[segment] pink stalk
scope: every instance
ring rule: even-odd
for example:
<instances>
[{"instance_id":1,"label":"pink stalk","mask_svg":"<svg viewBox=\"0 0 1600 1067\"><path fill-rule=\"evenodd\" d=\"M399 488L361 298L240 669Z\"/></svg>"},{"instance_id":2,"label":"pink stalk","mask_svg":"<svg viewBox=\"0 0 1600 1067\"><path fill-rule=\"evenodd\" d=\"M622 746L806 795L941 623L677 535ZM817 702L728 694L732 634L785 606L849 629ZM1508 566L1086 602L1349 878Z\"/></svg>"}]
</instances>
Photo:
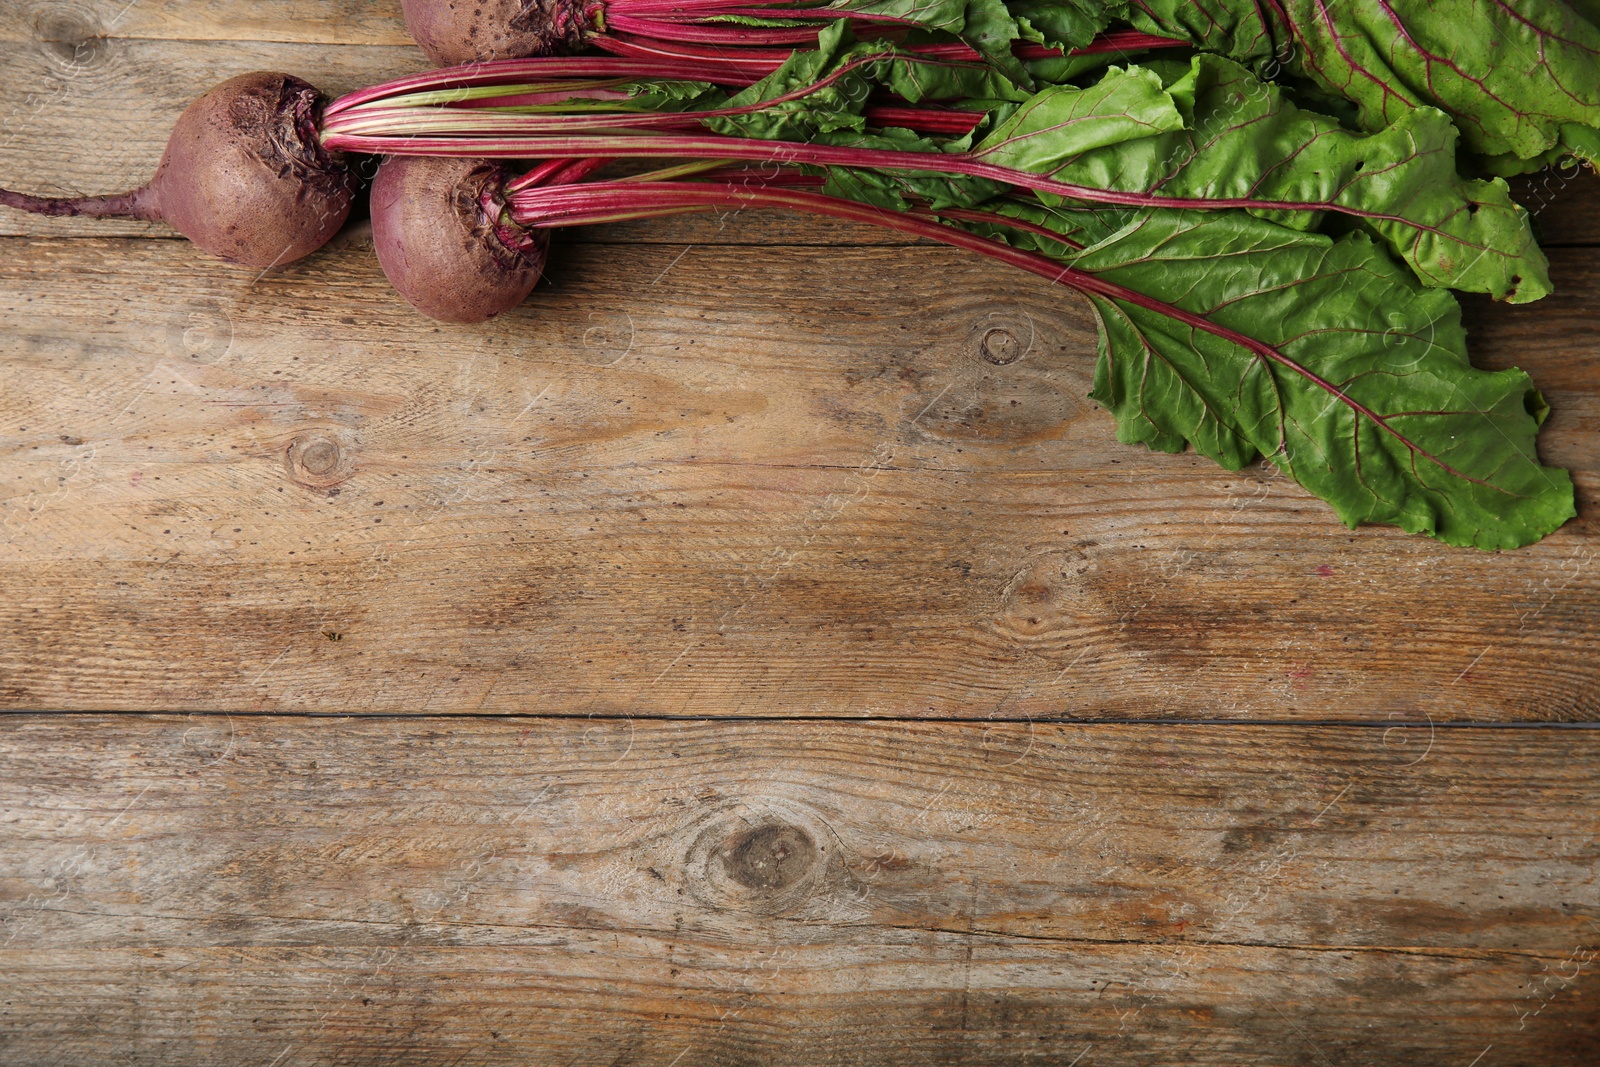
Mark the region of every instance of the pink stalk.
<instances>
[{"instance_id":1,"label":"pink stalk","mask_svg":"<svg viewBox=\"0 0 1600 1067\"><path fill-rule=\"evenodd\" d=\"M1071 54L1078 55L1100 54L1109 52L1138 51L1192 46L1190 41L1162 37L1131 30L1105 32L1088 45L1072 50Z\"/></svg>"},{"instance_id":2,"label":"pink stalk","mask_svg":"<svg viewBox=\"0 0 1600 1067\"><path fill-rule=\"evenodd\" d=\"M565 165L555 171L544 180L543 184L555 186L579 183L608 164L611 160L590 158L566 161ZM518 182L508 183L507 192L513 192L522 187Z\"/></svg>"},{"instance_id":3,"label":"pink stalk","mask_svg":"<svg viewBox=\"0 0 1600 1067\"><path fill-rule=\"evenodd\" d=\"M481 107L468 114L451 107L381 107L369 105L357 112L348 110L324 120L324 134L398 133L411 134L434 132L480 135L639 128L693 129L702 120L751 114L807 97L841 80L852 71L892 55L892 52L862 56L847 62L817 81L776 97L741 106L693 112L610 112L563 115L533 115L507 114ZM970 132L982 116L975 116L952 127L957 132Z\"/></svg>"},{"instance_id":4,"label":"pink stalk","mask_svg":"<svg viewBox=\"0 0 1600 1067\"><path fill-rule=\"evenodd\" d=\"M558 228L590 224L602 218L643 217L629 212L698 208L705 211L750 208L786 209L879 226L981 254L1083 292L1118 300L1172 317L1179 322L1230 341L1276 363L1293 369L1336 394L1340 391L1271 346L1165 302L1046 257L924 218L839 198L790 188L687 182L638 183L597 182L571 186L552 186L513 194L508 201L513 221L530 228ZM1008 226L1015 221L993 216Z\"/></svg>"},{"instance_id":5,"label":"pink stalk","mask_svg":"<svg viewBox=\"0 0 1600 1067\"><path fill-rule=\"evenodd\" d=\"M970 209L947 208L931 211L919 211L914 213L931 215L952 220L986 224L1005 227L1026 232L1055 241L1080 250L1085 247L1082 243L1055 232L1044 226L994 213Z\"/></svg>"},{"instance_id":6,"label":"pink stalk","mask_svg":"<svg viewBox=\"0 0 1600 1067\"><path fill-rule=\"evenodd\" d=\"M728 64L700 57L662 61L625 60L610 56L580 56L495 60L429 71L358 90L327 104L324 115L332 115L386 98L414 93L584 79L608 81L615 85L644 80L708 81L727 85Z\"/></svg>"},{"instance_id":7,"label":"pink stalk","mask_svg":"<svg viewBox=\"0 0 1600 1067\"><path fill-rule=\"evenodd\" d=\"M601 6L608 20L614 12L643 17L704 17L714 15L741 14L770 18L792 17L799 7L785 8L782 3L763 3L759 0L610 0Z\"/></svg>"},{"instance_id":8,"label":"pink stalk","mask_svg":"<svg viewBox=\"0 0 1600 1067\"><path fill-rule=\"evenodd\" d=\"M898 127L928 133L962 135L972 132L982 121L984 113L954 110L888 105L869 105L864 113L869 125L876 127Z\"/></svg>"},{"instance_id":9,"label":"pink stalk","mask_svg":"<svg viewBox=\"0 0 1600 1067\"><path fill-rule=\"evenodd\" d=\"M657 33L654 28L629 30L625 22L637 26L641 23L694 23L718 16L739 16L763 18L824 19L849 18L863 25L873 22L905 24L906 20L820 7L786 7L782 3L764 4L757 0L610 0L599 7L609 28L655 36L661 39L691 40L687 37L667 38ZM1087 46L1072 50L1073 55L1189 46L1191 42L1147 34L1133 30L1114 30L1102 34ZM1025 60L1060 56L1062 51L1035 45L1019 45L1017 55ZM726 29L743 33L759 29L726 24ZM966 55L977 57L976 52L966 48ZM959 53L952 53L952 57L966 57ZM718 41L730 44L725 36Z\"/></svg>"},{"instance_id":10,"label":"pink stalk","mask_svg":"<svg viewBox=\"0 0 1600 1067\"><path fill-rule=\"evenodd\" d=\"M792 54L792 49L772 50L738 48L734 49L709 47L679 42L668 42L622 34L599 34L588 39L588 43L616 56L667 63L673 62L719 64L719 77L699 79L732 85L727 76L735 74L745 77L744 84L751 84L778 69Z\"/></svg>"},{"instance_id":11,"label":"pink stalk","mask_svg":"<svg viewBox=\"0 0 1600 1067\"><path fill-rule=\"evenodd\" d=\"M517 188L525 188L550 183L550 179L564 171L575 161L570 159L554 159L548 160L524 174L517 181ZM517 191L508 184L507 191L512 192Z\"/></svg>"},{"instance_id":12,"label":"pink stalk","mask_svg":"<svg viewBox=\"0 0 1600 1067\"><path fill-rule=\"evenodd\" d=\"M589 43L615 55L633 58L683 62L725 62L745 73L761 70L763 76L779 67L791 52L743 47L748 28L731 25L720 31L707 30L706 37L669 36L652 33L607 33L589 37ZM1104 54L1188 46L1188 42L1131 32L1107 33L1084 47L1065 52L1059 49L1030 43L1013 44L1013 55L1022 60L1058 59L1066 55ZM911 54L928 58L977 63L985 57L963 42L948 43L898 46L901 55Z\"/></svg>"},{"instance_id":13,"label":"pink stalk","mask_svg":"<svg viewBox=\"0 0 1600 1067\"><path fill-rule=\"evenodd\" d=\"M676 42L741 48L773 45L807 45L814 42L819 27L759 27L700 21L677 21L663 17L645 19L624 15L607 15L607 33L620 33L630 43L648 39L659 42ZM1070 50L1026 42L1013 43L1012 53L1024 61L1060 58L1064 56L1130 52L1189 46L1189 42L1131 31L1109 31L1083 47ZM985 58L976 50L960 42L940 44L899 45L904 52L977 62ZM820 19L847 17L859 22L864 18L857 12L823 10L791 13L796 16ZM592 42L604 48L603 35L596 35ZM861 27L864 37L870 35L871 23ZM757 16L760 12L727 12Z\"/></svg>"},{"instance_id":14,"label":"pink stalk","mask_svg":"<svg viewBox=\"0 0 1600 1067\"><path fill-rule=\"evenodd\" d=\"M819 26L780 27L760 27L726 24L704 24L688 22L660 21L611 14L606 19L608 32L663 41L748 46L796 46L814 44Z\"/></svg>"},{"instance_id":15,"label":"pink stalk","mask_svg":"<svg viewBox=\"0 0 1600 1067\"><path fill-rule=\"evenodd\" d=\"M746 86L771 73L792 55L792 48L768 49L742 47L697 47L691 42L672 42L601 33L592 38L592 43L614 55L493 60L430 71L355 91L328 104L325 114L332 115L389 97L421 92L585 79L617 85L640 80L673 80L704 81L727 86ZM1073 55L1179 46L1187 43L1126 30L1105 34ZM931 60L979 61L979 54L963 43L901 48ZM1024 59L1059 57L1059 51L1034 45L1019 45L1017 54ZM685 6L682 0L668 0L663 9L681 11ZM738 7L748 7L748 0L742 0ZM582 90L567 95L582 96Z\"/></svg>"},{"instance_id":16,"label":"pink stalk","mask_svg":"<svg viewBox=\"0 0 1600 1067\"><path fill-rule=\"evenodd\" d=\"M556 105L582 100L587 100L616 103L625 103L635 98L633 94L622 89L597 87L568 90L542 88L528 92L499 94L487 97L463 99L452 102L447 106L458 109L489 108L503 108ZM620 83L611 80L607 85L614 86Z\"/></svg>"},{"instance_id":17,"label":"pink stalk","mask_svg":"<svg viewBox=\"0 0 1600 1067\"><path fill-rule=\"evenodd\" d=\"M1212 210L1231 208L1307 211L1335 211L1378 220L1398 217L1324 202L1279 201L1251 198L1189 198L1102 189L1065 182L1008 167L985 163L967 154L868 149L701 134L608 133L540 136L460 136L364 135L328 131L323 144L330 150L370 154L531 159L576 156L619 158L663 158L680 157L757 161L957 175L989 180L1082 201L1138 207L1191 208ZM539 116L505 116L509 119L539 120Z\"/></svg>"}]
</instances>

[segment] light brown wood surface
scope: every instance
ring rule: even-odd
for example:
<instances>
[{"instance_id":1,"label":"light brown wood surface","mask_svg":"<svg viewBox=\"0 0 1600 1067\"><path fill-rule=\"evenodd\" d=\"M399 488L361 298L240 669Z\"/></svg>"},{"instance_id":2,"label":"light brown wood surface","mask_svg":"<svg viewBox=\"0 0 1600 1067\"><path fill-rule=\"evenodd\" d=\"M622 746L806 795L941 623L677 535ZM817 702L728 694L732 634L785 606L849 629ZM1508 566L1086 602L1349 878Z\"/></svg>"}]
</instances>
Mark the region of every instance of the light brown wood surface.
<instances>
[{"instance_id":1,"label":"light brown wood surface","mask_svg":"<svg viewBox=\"0 0 1600 1067\"><path fill-rule=\"evenodd\" d=\"M1559 294L1528 309L1469 303L1477 360L1529 368L1556 409L1540 447L1577 477L1582 517L1537 547L1500 556L1463 552L1385 529L1344 530L1322 504L1263 466L1232 475L1195 456L1162 456L1116 444L1110 418L1087 399L1095 336L1083 302L1068 292L954 251L887 241L871 231L764 213L607 229L565 242L535 298L491 327L438 327L393 296L360 234L288 271L262 277L212 261L181 241L148 241L149 225L5 215L14 237L0 265L0 703L15 708L722 714L1360 719L1587 720L1597 715L1594 535L1600 265L1589 246L1551 248ZM195 4L140 12L144 36L106 39L79 69L27 34L1 42L8 98L53 86L8 127L0 181L49 191L128 187L153 169L169 124L198 85L260 65L296 70L336 92L419 65L411 48L333 45L301 28L268 41L156 39ZM1545 228L1576 234L1599 184L1590 176L1546 189Z\"/></svg>"},{"instance_id":2,"label":"light brown wood surface","mask_svg":"<svg viewBox=\"0 0 1600 1067\"><path fill-rule=\"evenodd\" d=\"M1087 400L1095 333L1083 302L1043 281L874 230L769 213L665 220L564 235L535 299L490 327L443 327L418 317L389 291L358 225L322 255L265 277L212 262L159 225L0 215L0 711L0 798L0 1063L593 1065L944 1064L1580 1067L1600 1055L1600 558L1600 180L1591 174L1521 179L1550 251L1559 293L1529 308L1464 301L1477 363L1528 368L1555 408L1540 449L1578 482L1580 518L1533 549L1481 555L1383 529L1344 530L1323 505L1263 466L1241 472L1117 445L1110 417ZM0 0L0 185L54 194L127 188L149 175L175 116L204 85L253 68L287 69L334 93L423 67L390 1Z\"/></svg>"},{"instance_id":3,"label":"light brown wood surface","mask_svg":"<svg viewBox=\"0 0 1600 1067\"><path fill-rule=\"evenodd\" d=\"M912 1063L1299 1064L1580 1064L1600 1050L1594 994L1600 733L1587 730L1102 726L516 719L394 720L49 716L15 719L1 736L0 848L14 858L0 959L13 1032L6 1063L85 1062L126 1049L159 1063L804 1064Z\"/></svg>"}]
</instances>

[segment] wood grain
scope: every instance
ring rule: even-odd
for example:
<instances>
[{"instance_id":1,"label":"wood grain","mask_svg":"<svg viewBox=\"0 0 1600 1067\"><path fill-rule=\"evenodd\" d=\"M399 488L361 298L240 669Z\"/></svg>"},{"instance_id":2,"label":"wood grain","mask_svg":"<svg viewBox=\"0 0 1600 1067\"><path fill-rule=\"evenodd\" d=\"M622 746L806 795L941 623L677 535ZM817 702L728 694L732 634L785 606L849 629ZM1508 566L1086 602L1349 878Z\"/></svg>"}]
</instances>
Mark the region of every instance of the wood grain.
<instances>
[{"instance_id":1,"label":"wood grain","mask_svg":"<svg viewBox=\"0 0 1600 1067\"><path fill-rule=\"evenodd\" d=\"M1109 418L1087 401L1093 330L1077 297L952 251L929 248L764 249L568 246L536 299L489 328L441 328L411 313L386 289L368 248L354 245L261 279L173 242L12 240L0 265L0 704L19 709L521 711L1050 717L1593 719L1599 709L1593 520L1584 517L1534 549L1495 556L1452 549L1386 529L1344 530L1320 503L1265 468L1230 476L1194 456L1164 456L1117 445ZM1556 409L1542 442L1548 459L1574 468L1586 517L1596 489L1596 264L1590 252L1556 250L1563 293L1530 312L1479 309L1480 357L1528 367Z\"/></svg>"},{"instance_id":2,"label":"wood grain","mask_svg":"<svg viewBox=\"0 0 1600 1067\"><path fill-rule=\"evenodd\" d=\"M221 42L340 44L348 46L379 45L415 49L405 26L399 0L217 0L202 2L160 0L13 0L14 16L0 23L0 42L55 45L66 58L78 57L108 41L151 39L175 46Z\"/></svg>"},{"instance_id":3,"label":"wood grain","mask_svg":"<svg viewBox=\"0 0 1600 1067\"><path fill-rule=\"evenodd\" d=\"M1593 972L1599 938L1600 736L1595 731L1101 726L502 720L309 720L221 717L13 717L0 737L0 838L6 1062L477 1063L913 1064L1066 1063L1280 1063L1578 1065L1600 1050Z\"/></svg>"},{"instance_id":4,"label":"wood grain","mask_svg":"<svg viewBox=\"0 0 1600 1067\"><path fill-rule=\"evenodd\" d=\"M1510 179L1512 194L1532 214L1536 232L1545 247L1600 246L1600 179L1592 168L1549 168L1538 173Z\"/></svg>"},{"instance_id":5,"label":"wood grain","mask_svg":"<svg viewBox=\"0 0 1600 1067\"><path fill-rule=\"evenodd\" d=\"M943 249L830 250L827 266L791 250L570 246L538 299L487 329L432 326L397 303L360 245L266 279L218 266L180 242L14 242L0 267L0 451L6 471L0 556L0 700L11 707L109 709L633 710L637 712L1274 717L1594 718L1597 580L1587 517L1527 552L1482 556L1382 530L1345 531L1318 502L1264 468L1230 476L1193 456L1160 456L1116 445L1108 419L1085 400L1094 337L1080 301L1045 284ZM1586 516L1595 488L1595 273L1591 255L1556 251L1563 288L1521 332L1498 309L1477 326L1493 359L1527 365L1555 405L1545 454L1576 469ZM994 331L1005 331L1028 355L997 367Z\"/></svg>"},{"instance_id":6,"label":"wood grain","mask_svg":"<svg viewBox=\"0 0 1600 1067\"><path fill-rule=\"evenodd\" d=\"M7 1064L882 1065L1318 1064L1322 1067L1579 1067L1600 1057L1600 733L1586 729L1445 726L1600 718L1600 593L1593 512L1600 489L1600 179L1543 174L1514 182L1552 250L1558 295L1526 309L1465 302L1477 362L1529 368L1556 409L1540 447L1577 477L1582 518L1532 550L1488 556L1334 522L1324 507L1262 467L1231 476L1202 461L1123 448L1086 395L1095 334L1082 303L1042 282L868 229L775 214L665 220L563 235L548 281L527 307L488 328L443 328L416 317L387 290L358 224L312 261L263 277L210 262L157 225L0 214L0 708L236 713L0 716L0 1062ZM246 69L288 69L335 93L421 68L391 0L1 1L0 184L57 194L130 188L152 171L173 120L200 88ZM1061 716L1207 720L1193 725L1060 725ZM393 711L408 717L317 719L251 713Z\"/></svg>"}]
</instances>

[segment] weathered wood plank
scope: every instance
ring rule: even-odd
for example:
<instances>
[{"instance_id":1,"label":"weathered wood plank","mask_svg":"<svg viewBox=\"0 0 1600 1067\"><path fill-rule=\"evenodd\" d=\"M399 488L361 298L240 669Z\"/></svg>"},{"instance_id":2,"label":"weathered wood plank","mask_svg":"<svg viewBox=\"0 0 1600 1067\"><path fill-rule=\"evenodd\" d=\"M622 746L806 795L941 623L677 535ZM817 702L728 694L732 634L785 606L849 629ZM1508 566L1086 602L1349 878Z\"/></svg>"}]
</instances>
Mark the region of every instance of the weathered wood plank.
<instances>
[{"instance_id":1,"label":"weathered wood plank","mask_svg":"<svg viewBox=\"0 0 1600 1067\"><path fill-rule=\"evenodd\" d=\"M824 262L797 250L575 246L560 253L551 281L526 307L486 328L440 328L408 312L382 282L368 248L353 246L259 280L174 242L10 241L0 276L0 704L23 709L633 710L675 714L1052 715L1586 720L1600 712L1599 591L1591 516L1526 552L1484 556L1381 529L1344 530L1321 504L1264 468L1231 476L1192 456L1162 456L1117 445L1109 419L1086 400L1094 335L1082 303L1047 284L944 249L830 249ZM1600 315L1600 264L1585 250L1556 255L1563 293L1530 310L1476 309L1480 358L1528 366L1556 408L1543 440L1547 457L1574 468L1589 517L1600 471L1594 340Z\"/></svg>"},{"instance_id":2,"label":"weathered wood plank","mask_svg":"<svg viewBox=\"0 0 1600 1067\"><path fill-rule=\"evenodd\" d=\"M403 20L398 0L205 0L41 0L20 4L16 16L0 23L0 42L51 45L66 59L77 59L111 41L146 38L176 43L239 41L414 47Z\"/></svg>"},{"instance_id":3,"label":"weathered wood plank","mask_svg":"<svg viewBox=\"0 0 1600 1067\"><path fill-rule=\"evenodd\" d=\"M1511 179L1512 193L1532 214L1539 239L1548 247L1600 245L1600 176L1591 168L1549 168L1536 174Z\"/></svg>"},{"instance_id":4,"label":"weathered wood plank","mask_svg":"<svg viewBox=\"0 0 1600 1067\"><path fill-rule=\"evenodd\" d=\"M0 982L5 1062L286 1063L468 1062L498 1064L634 1063L1016 1063L1251 1063L1582 1065L1600 1048L1593 973L1600 928L1600 734L1596 731L689 722L630 720L292 720L214 717L13 717L0 722Z\"/></svg>"}]
</instances>

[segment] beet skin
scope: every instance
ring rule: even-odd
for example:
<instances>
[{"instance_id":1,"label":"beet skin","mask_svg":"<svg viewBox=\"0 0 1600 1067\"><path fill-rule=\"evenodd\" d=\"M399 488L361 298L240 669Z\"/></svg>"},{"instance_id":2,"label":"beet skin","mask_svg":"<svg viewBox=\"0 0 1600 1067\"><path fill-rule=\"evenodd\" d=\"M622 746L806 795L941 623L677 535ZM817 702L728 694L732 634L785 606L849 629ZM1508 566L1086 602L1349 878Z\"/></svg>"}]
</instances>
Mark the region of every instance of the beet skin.
<instances>
[{"instance_id":1,"label":"beet skin","mask_svg":"<svg viewBox=\"0 0 1600 1067\"><path fill-rule=\"evenodd\" d=\"M408 30L426 55L437 65L450 66L478 61L571 53L580 48L584 35L593 28L589 16L583 12L586 0L401 0Z\"/></svg>"},{"instance_id":2,"label":"beet skin","mask_svg":"<svg viewBox=\"0 0 1600 1067\"><path fill-rule=\"evenodd\" d=\"M202 249L225 260L260 269L288 264L320 248L341 228L349 213L356 183L341 159L323 149L319 141L320 93L306 82L285 74L258 72L231 78L196 99L178 119L154 177L140 189L112 196L45 198L0 189L0 205L52 216L130 217L168 223Z\"/></svg>"},{"instance_id":3,"label":"beet skin","mask_svg":"<svg viewBox=\"0 0 1600 1067\"><path fill-rule=\"evenodd\" d=\"M371 191L372 228L377 256L390 282L408 302L432 318L459 323L479 323L520 304L537 284L545 262L549 242L542 231L524 229L505 218L503 190L507 174L503 168L482 160L420 157L388 157L380 166Z\"/></svg>"}]
</instances>

